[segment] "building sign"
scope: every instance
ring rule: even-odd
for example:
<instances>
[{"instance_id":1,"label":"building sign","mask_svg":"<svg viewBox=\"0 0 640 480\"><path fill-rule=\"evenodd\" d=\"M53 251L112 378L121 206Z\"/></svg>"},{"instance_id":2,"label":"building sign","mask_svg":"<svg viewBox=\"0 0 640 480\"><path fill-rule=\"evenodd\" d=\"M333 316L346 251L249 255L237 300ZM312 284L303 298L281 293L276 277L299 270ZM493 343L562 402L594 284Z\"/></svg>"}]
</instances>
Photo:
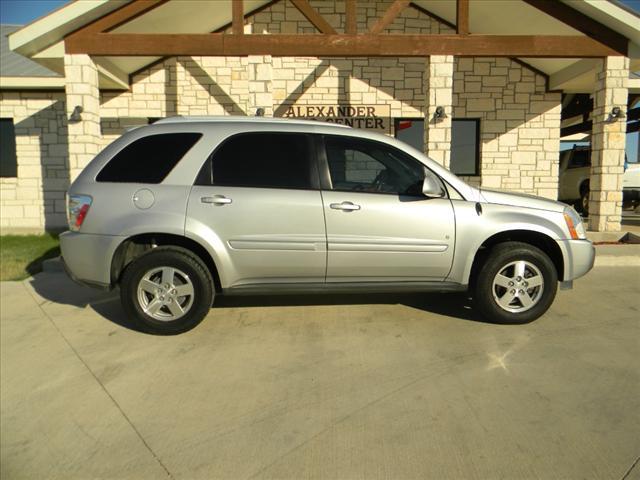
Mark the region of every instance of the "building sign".
<instances>
[{"instance_id":1,"label":"building sign","mask_svg":"<svg viewBox=\"0 0 640 480\"><path fill-rule=\"evenodd\" d=\"M346 125L352 127L372 130L382 133L390 134L391 130L390 109L389 105L304 105L293 105L288 106L283 116L285 118L296 118L321 121Z\"/></svg>"}]
</instances>

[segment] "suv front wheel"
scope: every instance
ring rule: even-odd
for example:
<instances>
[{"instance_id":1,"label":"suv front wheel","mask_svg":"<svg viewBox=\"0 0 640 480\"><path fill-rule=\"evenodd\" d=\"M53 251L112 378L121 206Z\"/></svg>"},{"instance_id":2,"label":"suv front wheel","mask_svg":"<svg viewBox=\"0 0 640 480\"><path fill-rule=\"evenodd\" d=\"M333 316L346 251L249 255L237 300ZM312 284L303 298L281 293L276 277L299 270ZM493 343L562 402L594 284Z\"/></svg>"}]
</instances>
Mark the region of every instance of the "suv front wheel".
<instances>
[{"instance_id":1,"label":"suv front wheel","mask_svg":"<svg viewBox=\"0 0 640 480\"><path fill-rule=\"evenodd\" d=\"M189 251L183 248L162 246L150 250L130 263L125 270L120 284L122 305L128 317L132 319L144 330L153 333L169 335L183 332L192 329L202 321L209 311L214 299L214 288L211 276L207 268L200 259Z\"/></svg>"},{"instance_id":2,"label":"suv front wheel","mask_svg":"<svg viewBox=\"0 0 640 480\"><path fill-rule=\"evenodd\" d=\"M579 209L584 216L588 216L589 212L589 202L590 190L589 183L587 180L580 188L580 202Z\"/></svg>"},{"instance_id":3,"label":"suv front wheel","mask_svg":"<svg viewBox=\"0 0 640 480\"><path fill-rule=\"evenodd\" d=\"M556 295L558 278L555 266L548 256L541 250L529 244L518 242L505 242L494 247L478 273L473 294L476 306L485 318L496 323L515 324L527 323L536 319L545 313L552 303Z\"/></svg>"}]
</instances>

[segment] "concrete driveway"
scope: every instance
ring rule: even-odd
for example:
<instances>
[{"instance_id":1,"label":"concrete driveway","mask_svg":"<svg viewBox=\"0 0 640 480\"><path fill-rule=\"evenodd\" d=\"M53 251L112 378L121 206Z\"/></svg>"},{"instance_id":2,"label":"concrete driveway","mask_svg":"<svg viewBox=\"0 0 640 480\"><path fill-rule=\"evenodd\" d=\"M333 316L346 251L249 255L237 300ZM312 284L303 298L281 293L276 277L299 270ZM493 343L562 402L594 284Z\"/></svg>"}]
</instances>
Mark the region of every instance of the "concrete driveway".
<instances>
[{"instance_id":1,"label":"concrete driveway","mask_svg":"<svg viewBox=\"0 0 640 480\"><path fill-rule=\"evenodd\" d=\"M155 337L132 330L123 315L116 295L77 287L61 273L44 273L22 283L1 284L1 478L173 478L177 479L304 478L356 479L493 478L640 478L640 405L640 268L598 267L569 291L561 292L548 315L525 326L499 326L478 321L465 296L437 295L422 296L314 297L222 300L198 329L176 337Z\"/></svg>"}]
</instances>

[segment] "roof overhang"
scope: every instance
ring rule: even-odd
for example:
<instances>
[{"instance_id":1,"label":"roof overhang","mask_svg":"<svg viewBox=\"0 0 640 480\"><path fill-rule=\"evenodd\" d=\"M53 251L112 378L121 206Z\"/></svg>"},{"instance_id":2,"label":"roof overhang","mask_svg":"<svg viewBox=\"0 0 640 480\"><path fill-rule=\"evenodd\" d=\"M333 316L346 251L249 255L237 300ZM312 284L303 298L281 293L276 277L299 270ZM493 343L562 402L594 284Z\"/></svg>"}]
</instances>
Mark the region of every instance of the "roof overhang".
<instances>
[{"instance_id":1,"label":"roof overhang","mask_svg":"<svg viewBox=\"0 0 640 480\"><path fill-rule=\"evenodd\" d=\"M62 41L65 36L79 29L98 18L111 12L127 4L131 0L76 0L23 27L9 36L10 48L23 55L30 58L48 48Z\"/></svg>"},{"instance_id":2,"label":"roof overhang","mask_svg":"<svg viewBox=\"0 0 640 480\"><path fill-rule=\"evenodd\" d=\"M64 69L65 38L101 18L129 4L131 0L76 0L13 33L9 38L11 49L62 74ZM492 36L529 36L541 35L572 38L587 37L584 33L534 6L540 0L471 0L468 4L469 17L468 28L470 33L492 40ZM152 8L113 27L110 33L116 34L140 35L176 34L180 35L205 34L219 30L232 24L232 0L219 0L215 2L202 2L198 0L164 0ZM616 33L626 37L632 70L640 69L640 17L612 0L561 0L563 4ZM549 58L521 55L520 59L549 78L549 88L571 92L591 92L598 60L581 54L566 58ZM127 89L131 74L158 60L164 54L180 54L173 52L161 52L152 48L147 52L142 51L137 55L93 54L99 68L101 88ZM456 23L456 2L449 0L414 0L411 5L454 27ZM270 4L272 0L243 0L245 17ZM226 50L220 50L221 54L243 54L242 49L250 40L228 39L242 46ZM370 51L363 38L351 40L365 54ZM525 49L508 56L514 57L529 51ZM426 42L426 48L433 48L434 42ZM266 37L256 34L243 37ZM382 42L380 49L388 47ZM226 34L219 37L235 37ZM314 55L311 49L306 55Z\"/></svg>"},{"instance_id":3,"label":"roof overhang","mask_svg":"<svg viewBox=\"0 0 640 480\"><path fill-rule=\"evenodd\" d=\"M0 90L63 90L65 86L65 79L62 77L29 77L21 76L17 77L9 76L0 76Z\"/></svg>"}]
</instances>

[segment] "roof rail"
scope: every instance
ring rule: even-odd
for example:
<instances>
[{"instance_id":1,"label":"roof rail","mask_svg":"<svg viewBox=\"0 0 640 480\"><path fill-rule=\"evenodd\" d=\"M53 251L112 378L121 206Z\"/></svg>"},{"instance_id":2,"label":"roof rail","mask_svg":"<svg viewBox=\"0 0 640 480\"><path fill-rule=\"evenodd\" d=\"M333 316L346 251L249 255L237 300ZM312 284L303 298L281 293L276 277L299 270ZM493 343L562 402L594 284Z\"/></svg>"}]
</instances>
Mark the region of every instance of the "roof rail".
<instances>
[{"instance_id":1,"label":"roof rail","mask_svg":"<svg viewBox=\"0 0 640 480\"><path fill-rule=\"evenodd\" d=\"M305 120L285 118L264 117L250 116L179 116L166 117L153 123L155 124L182 123L235 123L239 122L254 123L284 123L291 124L291 123L307 125L320 123L324 126L333 126L341 128L350 128L349 126L330 122L319 122L315 120Z\"/></svg>"}]
</instances>

